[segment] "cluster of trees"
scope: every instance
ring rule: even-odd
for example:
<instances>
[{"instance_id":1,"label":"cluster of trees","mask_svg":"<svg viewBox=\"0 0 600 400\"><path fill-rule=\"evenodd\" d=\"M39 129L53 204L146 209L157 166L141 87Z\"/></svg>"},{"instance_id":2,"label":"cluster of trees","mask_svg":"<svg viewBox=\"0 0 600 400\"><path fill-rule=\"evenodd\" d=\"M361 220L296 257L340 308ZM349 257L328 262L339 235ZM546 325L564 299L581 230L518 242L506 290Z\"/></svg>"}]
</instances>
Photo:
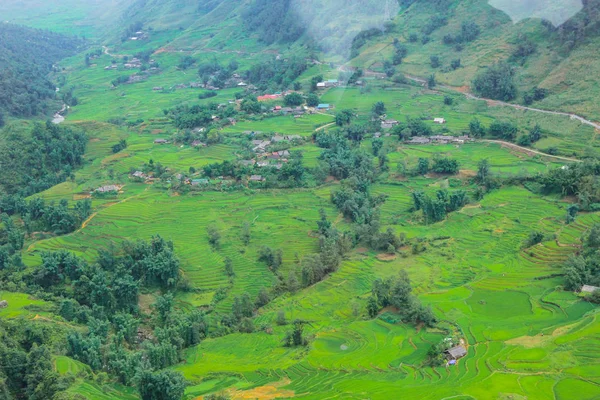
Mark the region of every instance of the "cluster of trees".
<instances>
[{"instance_id":1,"label":"cluster of trees","mask_svg":"<svg viewBox=\"0 0 600 400\"><path fill-rule=\"evenodd\" d=\"M600 179L600 161L588 159L581 163L570 164L563 167L553 169L544 174L540 175L536 179L542 186L543 191L547 193L558 193L563 195L576 196L580 205L581 209L593 211L600 210L600 186L597 184Z\"/></svg>"},{"instance_id":2,"label":"cluster of trees","mask_svg":"<svg viewBox=\"0 0 600 400\"><path fill-rule=\"evenodd\" d=\"M583 238L583 245L579 254L570 257L563 266L564 277L566 290L579 291L583 285L588 285L600 287L600 225L596 224L590 230ZM600 303L600 293L594 293L591 297L596 302Z\"/></svg>"},{"instance_id":3,"label":"cluster of trees","mask_svg":"<svg viewBox=\"0 0 600 400\"><path fill-rule=\"evenodd\" d=\"M478 38L481 32L480 27L475 23L471 21L466 21L461 24L461 33L454 35L448 34L443 37L443 43L449 45L456 45L456 50L461 50L463 43L471 42Z\"/></svg>"},{"instance_id":4,"label":"cluster of trees","mask_svg":"<svg viewBox=\"0 0 600 400\"><path fill-rule=\"evenodd\" d=\"M373 163L373 157L366 151L357 147L351 146L345 134L339 131L335 133L321 133L317 134L317 144L325 149L318 158L322 161L321 167L327 174L333 176L337 179L345 179L353 177L361 181L372 181L375 175L375 167ZM356 130L352 129L352 132L357 133L364 132L358 126Z\"/></svg>"},{"instance_id":5,"label":"cluster of trees","mask_svg":"<svg viewBox=\"0 0 600 400\"><path fill-rule=\"evenodd\" d=\"M16 320L0 319L0 398L8 400L15 399L41 400L52 399L56 395L65 391L72 383L72 378L61 376L55 369L52 353L57 350L56 340L64 337L64 332L51 325L21 318Z\"/></svg>"},{"instance_id":6,"label":"cluster of trees","mask_svg":"<svg viewBox=\"0 0 600 400\"><path fill-rule=\"evenodd\" d=\"M458 210L468 203L469 199L467 193L463 190L458 190L451 192L444 190L440 190L436 192L435 197L432 197L422 191L416 191L412 193L413 205L414 210L417 211L422 210L426 225L427 224L443 221L448 213Z\"/></svg>"},{"instance_id":7,"label":"cluster of trees","mask_svg":"<svg viewBox=\"0 0 600 400\"><path fill-rule=\"evenodd\" d=\"M378 278L373 282L372 293L368 300L367 311L372 318L376 316L381 309L389 306L394 307L401 317L404 322L415 323L422 323L428 326L434 326L437 321L430 307L422 305L420 301L412 293L412 286L408 275L405 270L401 270L398 276L385 279Z\"/></svg>"},{"instance_id":8,"label":"cluster of trees","mask_svg":"<svg viewBox=\"0 0 600 400\"><path fill-rule=\"evenodd\" d=\"M237 69L240 66L236 60L232 60L226 65L221 65L218 61L214 60L200 64L197 71L199 77L204 84L209 84L218 88L222 88L225 87L226 82ZM185 69L190 67L197 61L192 58L183 58L179 66L180 68Z\"/></svg>"},{"instance_id":9,"label":"cluster of trees","mask_svg":"<svg viewBox=\"0 0 600 400\"><path fill-rule=\"evenodd\" d=\"M512 66L505 62L499 62L490 66L478 74L474 79L472 83L476 92L483 97L493 99L505 101L510 101L516 98L517 94L517 88L514 79L515 71Z\"/></svg>"},{"instance_id":10,"label":"cluster of trees","mask_svg":"<svg viewBox=\"0 0 600 400\"><path fill-rule=\"evenodd\" d=\"M519 37L517 46L513 51L509 60L512 62L515 62L522 65L527 61L528 57L534 54L537 50L537 46L528 36L522 36L524 37Z\"/></svg>"},{"instance_id":11,"label":"cluster of trees","mask_svg":"<svg viewBox=\"0 0 600 400\"><path fill-rule=\"evenodd\" d=\"M392 64L394 65L398 65L402 63L403 59L407 56L408 52L408 48L404 45L400 43L396 38L394 41L394 54L392 60Z\"/></svg>"},{"instance_id":12,"label":"cluster of trees","mask_svg":"<svg viewBox=\"0 0 600 400\"><path fill-rule=\"evenodd\" d=\"M0 23L0 114L18 117L29 117L56 111L51 109L48 101L56 98L55 85L46 78L48 74L59 60L76 54L84 44L81 40L48 31L39 30L6 23Z\"/></svg>"},{"instance_id":13,"label":"cluster of trees","mask_svg":"<svg viewBox=\"0 0 600 400\"><path fill-rule=\"evenodd\" d=\"M213 123L213 116L223 119L234 117L237 113L232 106L224 107L220 107L215 103L210 103L205 105L179 105L169 110L163 110L164 114L172 120L175 127L179 129L192 129L200 127L206 127L212 123Z\"/></svg>"},{"instance_id":14,"label":"cluster of trees","mask_svg":"<svg viewBox=\"0 0 600 400\"><path fill-rule=\"evenodd\" d=\"M87 142L87 137L85 133L56 125L49 122L45 124L36 123L30 132L23 132L17 127L8 127L6 131L5 140L0 142L0 164L2 168L2 174L0 174L0 190L5 193L16 194L26 197L38 192L45 190L72 177L74 169L82 164Z\"/></svg>"},{"instance_id":15,"label":"cluster of trees","mask_svg":"<svg viewBox=\"0 0 600 400\"><path fill-rule=\"evenodd\" d=\"M292 0L254 0L243 14L244 24L248 30L258 35L259 40L269 45L275 43L288 43L296 41L303 34L305 30L302 20L292 12Z\"/></svg>"},{"instance_id":16,"label":"cluster of trees","mask_svg":"<svg viewBox=\"0 0 600 400\"><path fill-rule=\"evenodd\" d=\"M459 164L457 160L446 157L434 157L432 160L433 162L430 168L430 161L427 159L420 158L418 162L418 172L423 175L430 171L440 174L457 174L459 171Z\"/></svg>"},{"instance_id":17,"label":"cluster of trees","mask_svg":"<svg viewBox=\"0 0 600 400\"><path fill-rule=\"evenodd\" d=\"M245 72L245 78L250 82L257 86L260 90L275 89L286 89L291 87L293 82L308 68L306 60L300 57L292 57L289 59L280 59L274 58L268 61L252 65L249 70Z\"/></svg>"},{"instance_id":18,"label":"cluster of trees","mask_svg":"<svg viewBox=\"0 0 600 400\"><path fill-rule=\"evenodd\" d=\"M407 117L406 122L401 122L393 127L391 131L392 134L398 135L400 139L407 139L414 136L429 136L433 134L432 128L423 120L419 118L415 118Z\"/></svg>"}]
</instances>

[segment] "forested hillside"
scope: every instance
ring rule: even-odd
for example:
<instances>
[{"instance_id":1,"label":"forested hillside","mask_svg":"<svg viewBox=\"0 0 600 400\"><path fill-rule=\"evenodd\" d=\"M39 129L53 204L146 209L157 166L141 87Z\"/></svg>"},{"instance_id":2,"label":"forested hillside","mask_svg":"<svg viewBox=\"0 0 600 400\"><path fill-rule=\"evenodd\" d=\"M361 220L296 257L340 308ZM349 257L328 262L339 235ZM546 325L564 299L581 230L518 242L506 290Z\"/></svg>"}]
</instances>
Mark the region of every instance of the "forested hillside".
<instances>
[{"instance_id":1,"label":"forested hillside","mask_svg":"<svg viewBox=\"0 0 600 400\"><path fill-rule=\"evenodd\" d=\"M57 111L50 109L47 100L56 99L56 85L46 78L52 70L54 63L64 58L75 54L83 44L81 40L46 31L37 30L9 24L0 23L0 113L7 114L17 117L28 117L46 114L50 111Z\"/></svg>"},{"instance_id":2,"label":"forested hillside","mask_svg":"<svg viewBox=\"0 0 600 400\"><path fill-rule=\"evenodd\" d=\"M0 65L7 92L0 85L0 115L11 115L0 133L0 400L108 400L367 399L596 400L600 398L600 120L599 0L576 1L437 0L0 0L0 13L8 20L88 37L84 40L12 25L1 25ZM47 122L44 115L65 103L64 113Z\"/></svg>"}]
</instances>

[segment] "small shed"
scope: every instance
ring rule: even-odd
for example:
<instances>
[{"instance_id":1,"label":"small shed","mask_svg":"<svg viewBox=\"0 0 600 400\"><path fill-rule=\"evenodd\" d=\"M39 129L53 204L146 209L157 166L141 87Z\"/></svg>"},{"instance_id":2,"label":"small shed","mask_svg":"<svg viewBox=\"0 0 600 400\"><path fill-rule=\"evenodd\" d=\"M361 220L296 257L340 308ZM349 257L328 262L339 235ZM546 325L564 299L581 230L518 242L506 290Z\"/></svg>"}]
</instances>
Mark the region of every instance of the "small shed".
<instances>
[{"instance_id":1,"label":"small shed","mask_svg":"<svg viewBox=\"0 0 600 400\"><path fill-rule=\"evenodd\" d=\"M463 357L467 354L467 351L465 347L461 345L450 348L446 351L447 357L450 360L456 360Z\"/></svg>"},{"instance_id":2,"label":"small shed","mask_svg":"<svg viewBox=\"0 0 600 400\"><path fill-rule=\"evenodd\" d=\"M445 122L447 121L443 118L434 118L434 123L443 124L447 123Z\"/></svg>"},{"instance_id":3,"label":"small shed","mask_svg":"<svg viewBox=\"0 0 600 400\"><path fill-rule=\"evenodd\" d=\"M593 286L589 285L583 285L580 291L586 293L593 293L598 290L600 290L600 287Z\"/></svg>"}]
</instances>

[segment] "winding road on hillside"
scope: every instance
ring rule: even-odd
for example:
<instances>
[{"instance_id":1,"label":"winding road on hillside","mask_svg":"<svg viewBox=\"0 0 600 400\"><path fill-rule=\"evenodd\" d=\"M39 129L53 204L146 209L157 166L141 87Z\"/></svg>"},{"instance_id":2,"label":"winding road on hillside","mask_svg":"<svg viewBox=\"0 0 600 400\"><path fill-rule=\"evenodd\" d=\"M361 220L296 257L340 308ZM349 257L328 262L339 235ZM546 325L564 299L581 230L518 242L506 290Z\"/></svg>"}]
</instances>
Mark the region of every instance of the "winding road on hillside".
<instances>
[{"instance_id":1,"label":"winding road on hillside","mask_svg":"<svg viewBox=\"0 0 600 400\"><path fill-rule=\"evenodd\" d=\"M443 85L437 85L441 88L464 94L467 99L474 100L486 101L489 105L510 107L516 109L561 116L566 116L572 119L577 120L584 124L591 126L600 131L600 123L593 122L575 114L557 111L544 110L505 102L476 96L469 92L462 91L455 87ZM419 77L408 75L404 75L408 79L422 84L426 84L426 80ZM379 72L374 74L380 74Z\"/></svg>"}]
</instances>

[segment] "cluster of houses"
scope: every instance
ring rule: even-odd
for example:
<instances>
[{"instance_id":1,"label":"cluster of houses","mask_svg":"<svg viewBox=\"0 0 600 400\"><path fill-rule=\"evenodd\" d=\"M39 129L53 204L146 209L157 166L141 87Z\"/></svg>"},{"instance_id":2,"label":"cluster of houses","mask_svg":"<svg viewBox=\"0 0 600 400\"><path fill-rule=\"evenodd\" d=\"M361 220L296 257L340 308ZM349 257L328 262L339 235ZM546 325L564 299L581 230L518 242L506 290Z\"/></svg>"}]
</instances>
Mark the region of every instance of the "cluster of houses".
<instances>
[{"instance_id":1,"label":"cluster of houses","mask_svg":"<svg viewBox=\"0 0 600 400\"><path fill-rule=\"evenodd\" d=\"M474 140L467 135L459 136L436 135L428 137L424 137L416 136L406 141L407 144L417 144L421 145L430 144L463 144Z\"/></svg>"},{"instance_id":2,"label":"cluster of houses","mask_svg":"<svg viewBox=\"0 0 600 400\"><path fill-rule=\"evenodd\" d=\"M339 81L336 79L331 79L329 80L317 83L317 88L320 89L325 89L333 87L337 87L339 85Z\"/></svg>"}]
</instances>

